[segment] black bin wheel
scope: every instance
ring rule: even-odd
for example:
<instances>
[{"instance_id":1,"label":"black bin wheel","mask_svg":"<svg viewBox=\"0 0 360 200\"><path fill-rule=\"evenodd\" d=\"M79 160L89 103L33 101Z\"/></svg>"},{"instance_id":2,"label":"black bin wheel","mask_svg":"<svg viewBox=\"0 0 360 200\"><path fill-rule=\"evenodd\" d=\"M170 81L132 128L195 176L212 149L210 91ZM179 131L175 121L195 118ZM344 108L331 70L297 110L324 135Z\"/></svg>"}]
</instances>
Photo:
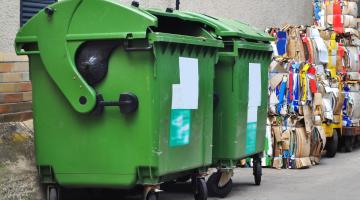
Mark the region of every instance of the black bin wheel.
<instances>
[{"instance_id":1,"label":"black bin wheel","mask_svg":"<svg viewBox=\"0 0 360 200\"><path fill-rule=\"evenodd\" d=\"M331 140L327 141L326 148L327 152L326 150L326 156L330 158L336 157L335 156L337 152L338 144L339 137L338 139L338 135L337 132L334 128L333 133L333 138L332 136Z\"/></svg>"},{"instance_id":2,"label":"black bin wheel","mask_svg":"<svg viewBox=\"0 0 360 200\"><path fill-rule=\"evenodd\" d=\"M261 183L262 171L261 160L257 160L255 161L254 159L253 168L253 173L254 177L255 185L260 185Z\"/></svg>"},{"instance_id":3,"label":"black bin wheel","mask_svg":"<svg viewBox=\"0 0 360 200\"><path fill-rule=\"evenodd\" d=\"M193 183L195 187L194 195L194 199L197 200L207 200L208 194L208 192L206 184L204 179L202 178L195 178L194 177L193 182L195 181L195 183Z\"/></svg>"},{"instance_id":4,"label":"black bin wheel","mask_svg":"<svg viewBox=\"0 0 360 200\"><path fill-rule=\"evenodd\" d=\"M48 187L47 198L47 200L57 200L61 199L59 197L59 191L57 187Z\"/></svg>"},{"instance_id":5,"label":"black bin wheel","mask_svg":"<svg viewBox=\"0 0 360 200\"><path fill-rule=\"evenodd\" d=\"M145 199L148 200L158 200L159 199L159 195L155 192L153 191L149 191L147 194Z\"/></svg>"},{"instance_id":6,"label":"black bin wheel","mask_svg":"<svg viewBox=\"0 0 360 200\"><path fill-rule=\"evenodd\" d=\"M224 198L232 191L232 186L233 186L231 177L230 179L223 187L219 187L219 182L222 175L222 173L218 171L218 172L213 173L209 178L207 182L207 186L209 193L210 196Z\"/></svg>"}]
</instances>

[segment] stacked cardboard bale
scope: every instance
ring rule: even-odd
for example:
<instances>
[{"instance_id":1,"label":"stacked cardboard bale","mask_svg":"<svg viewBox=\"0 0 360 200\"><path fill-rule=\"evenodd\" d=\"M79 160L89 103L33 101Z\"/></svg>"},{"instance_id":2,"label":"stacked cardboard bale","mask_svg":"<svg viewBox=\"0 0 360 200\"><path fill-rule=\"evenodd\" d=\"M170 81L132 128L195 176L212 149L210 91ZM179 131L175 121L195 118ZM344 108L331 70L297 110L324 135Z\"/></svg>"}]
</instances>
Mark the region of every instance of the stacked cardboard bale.
<instances>
[{"instance_id":1,"label":"stacked cardboard bale","mask_svg":"<svg viewBox=\"0 0 360 200\"><path fill-rule=\"evenodd\" d=\"M267 31L277 39L272 45L274 49L274 58L269 68L269 106L268 127L267 132L273 137L269 140L272 144L272 152L265 156L272 156L271 166L275 168L304 168L320 163L321 153L326 144L326 137L321 124L340 123L342 118L344 126L358 126L360 121L360 103L359 66L360 50L359 27L357 26L358 8L357 1L344 1L314 0L314 15L315 25L310 27L287 25L281 28L272 28Z\"/></svg>"},{"instance_id":2,"label":"stacked cardboard bale","mask_svg":"<svg viewBox=\"0 0 360 200\"><path fill-rule=\"evenodd\" d=\"M358 7L359 7L359 0L355 0L351 1L341 1L340 4L342 10L342 14L344 19L344 29L343 33L339 37L342 45L345 49L344 58L342 63L344 76L343 81L343 94L344 98L343 111L343 127L358 127L360 124L359 122L360 118L360 88L359 84L360 78L359 71L360 73L360 61L359 63L360 53L359 49L360 45L360 36L359 32L360 28L360 24Z\"/></svg>"},{"instance_id":3,"label":"stacked cardboard bale","mask_svg":"<svg viewBox=\"0 0 360 200\"><path fill-rule=\"evenodd\" d=\"M343 62L344 56L338 56L339 49L346 51L336 40L337 34L331 31L322 31L315 27L291 26L287 25L279 29L273 28L268 32L277 38L276 42L273 44L274 52L274 58L269 68L269 123L273 145L273 159L272 166L276 168L305 168L320 163L321 153L325 146L326 142L326 137L321 123L332 123L340 120L342 104L344 96L341 92L340 75L342 67L336 66Z\"/></svg>"},{"instance_id":4,"label":"stacked cardboard bale","mask_svg":"<svg viewBox=\"0 0 360 200\"><path fill-rule=\"evenodd\" d=\"M358 30L352 29L345 33L344 38L344 42L346 47L348 51L348 66L346 69L346 75L344 78L344 93L343 116L343 127L360 127L360 87L359 83L360 79L360 73L359 75L360 69L359 64L360 53L359 49L360 45L360 42Z\"/></svg>"},{"instance_id":5,"label":"stacked cardboard bale","mask_svg":"<svg viewBox=\"0 0 360 200\"><path fill-rule=\"evenodd\" d=\"M344 29L349 28L356 28L358 21L357 16L358 18L358 0L314 0L314 14L315 24L320 27L327 28L332 28L335 32L340 33L344 33Z\"/></svg>"}]
</instances>

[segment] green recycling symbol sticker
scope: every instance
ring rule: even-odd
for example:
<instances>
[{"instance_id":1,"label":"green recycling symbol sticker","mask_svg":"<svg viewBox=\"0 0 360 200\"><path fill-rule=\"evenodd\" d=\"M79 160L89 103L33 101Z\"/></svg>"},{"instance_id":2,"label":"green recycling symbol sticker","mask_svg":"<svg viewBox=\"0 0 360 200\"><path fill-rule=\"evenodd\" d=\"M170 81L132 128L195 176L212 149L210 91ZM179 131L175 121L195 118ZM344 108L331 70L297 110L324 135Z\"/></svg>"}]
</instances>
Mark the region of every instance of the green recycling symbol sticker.
<instances>
[{"instance_id":1,"label":"green recycling symbol sticker","mask_svg":"<svg viewBox=\"0 0 360 200\"><path fill-rule=\"evenodd\" d=\"M175 109L171 111L171 116L170 135L170 139L169 143L170 147L173 147L185 145L189 144L190 140L190 130L191 114L191 110L190 110Z\"/></svg>"}]
</instances>

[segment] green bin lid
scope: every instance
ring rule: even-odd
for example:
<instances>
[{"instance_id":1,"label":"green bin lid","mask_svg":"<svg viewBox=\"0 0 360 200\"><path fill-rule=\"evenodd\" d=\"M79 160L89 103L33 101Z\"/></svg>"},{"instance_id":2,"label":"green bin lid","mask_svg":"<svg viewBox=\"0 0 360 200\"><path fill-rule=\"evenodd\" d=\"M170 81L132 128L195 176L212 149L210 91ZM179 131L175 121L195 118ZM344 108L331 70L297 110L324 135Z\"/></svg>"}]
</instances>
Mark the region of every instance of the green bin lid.
<instances>
[{"instance_id":1,"label":"green bin lid","mask_svg":"<svg viewBox=\"0 0 360 200\"><path fill-rule=\"evenodd\" d=\"M69 40L110 39L125 38L130 35L132 38L146 38L148 27L156 27L158 22L156 17L145 11L132 6L128 6L110 1L91 1L74 0L70 1L62 1L48 6L56 11L51 15L47 15L45 11L43 10L29 20L19 31L16 38L16 42L36 42L39 40L43 39L41 35L48 37L58 38L62 33ZM59 29L59 33L50 36L47 30L48 27L57 28ZM60 18L63 20L56 20Z\"/></svg>"},{"instance_id":2,"label":"green bin lid","mask_svg":"<svg viewBox=\"0 0 360 200\"><path fill-rule=\"evenodd\" d=\"M43 9L25 24L19 31L16 38L16 50L18 54L40 53L38 51L34 52L22 52L22 46L26 43L38 42L41 40L47 40L51 38L64 38L68 41L84 41L91 40L114 39L138 39L148 37L148 32L149 28L158 27L159 18L143 9L133 6L128 6L112 1L91 1L73 0L71 1L61 1L48 7L57 11L52 16L48 16ZM196 44L208 46L222 46L214 37L203 38L203 41ZM55 28L60 30L49 33L48 28L50 27ZM168 38L168 34L166 38L162 36L161 40ZM188 36L186 42L190 41ZM200 40L201 38L193 38ZM67 26L67 29L62 28ZM103 8L100 10L96 8ZM181 35L181 33L175 33Z\"/></svg>"}]
</instances>

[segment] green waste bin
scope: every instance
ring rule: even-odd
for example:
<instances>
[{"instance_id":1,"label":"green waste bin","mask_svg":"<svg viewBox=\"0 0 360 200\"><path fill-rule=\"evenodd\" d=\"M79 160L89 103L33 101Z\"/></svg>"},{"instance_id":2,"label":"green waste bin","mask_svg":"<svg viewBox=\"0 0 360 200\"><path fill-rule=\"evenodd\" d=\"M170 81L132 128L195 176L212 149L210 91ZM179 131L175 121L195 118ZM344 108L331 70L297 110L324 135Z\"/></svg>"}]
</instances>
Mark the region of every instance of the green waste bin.
<instances>
[{"instance_id":1,"label":"green waste bin","mask_svg":"<svg viewBox=\"0 0 360 200\"><path fill-rule=\"evenodd\" d=\"M224 46L222 42L213 38L210 34L198 34L207 32L200 23L178 21L173 18L159 18L139 8L134 4L128 7L113 2L100 0L73 0L59 2L44 9L25 24L18 33L16 39L16 54L29 56L31 77L33 88L33 110L35 134L36 159L41 181L46 187L48 199L56 199L59 194L59 186L69 187L132 188L139 185L144 186L145 199L157 199L156 192L160 183L186 176L192 176L195 181L195 199L206 199L206 186L201 173L212 163L213 79L218 49Z\"/></svg>"},{"instance_id":2,"label":"green waste bin","mask_svg":"<svg viewBox=\"0 0 360 200\"><path fill-rule=\"evenodd\" d=\"M225 46L219 53L219 61L216 65L215 70L215 76L214 91L216 98L214 109L213 152L213 167L218 168L217 172L212 174L207 181L208 190L210 195L224 197L231 192L232 184L231 177L233 173L233 169L238 165L240 160L249 157L253 158L253 172L256 184L260 186L261 178L261 159L264 148L266 125L268 96L267 92L268 88L268 67L271 61L272 50L270 42L274 40L271 36L248 25L234 20L224 19L219 19L204 15L195 13L187 12L187 14L197 18L199 22L207 24L207 30L213 35L224 42Z\"/></svg>"}]
</instances>

